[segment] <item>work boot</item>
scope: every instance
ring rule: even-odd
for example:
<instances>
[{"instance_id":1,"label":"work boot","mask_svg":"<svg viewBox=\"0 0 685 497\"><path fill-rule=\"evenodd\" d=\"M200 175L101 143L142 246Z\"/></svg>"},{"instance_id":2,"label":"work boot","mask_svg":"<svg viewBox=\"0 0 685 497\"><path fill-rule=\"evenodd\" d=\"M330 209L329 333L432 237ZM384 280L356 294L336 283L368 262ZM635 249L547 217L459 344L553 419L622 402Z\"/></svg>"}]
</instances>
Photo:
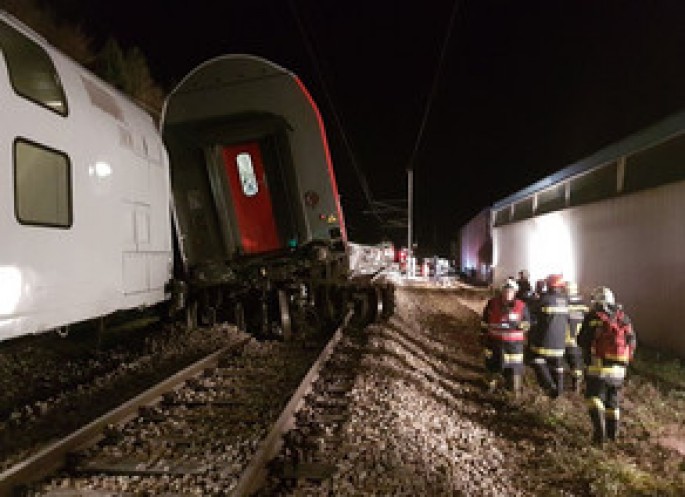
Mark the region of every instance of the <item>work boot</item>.
<instances>
[{"instance_id":1,"label":"work boot","mask_svg":"<svg viewBox=\"0 0 685 497\"><path fill-rule=\"evenodd\" d=\"M563 368L561 371L557 370L554 371L554 378L556 385L556 395L553 397L556 398L563 394L564 388L564 373Z\"/></svg>"},{"instance_id":2,"label":"work boot","mask_svg":"<svg viewBox=\"0 0 685 497\"><path fill-rule=\"evenodd\" d=\"M555 390L556 390L556 386L544 359L536 359L533 364L537 379L538 383L547 394L552 398Z\"/></svg>"},{"instance_id":3,"label":"work boot","mask_svg":"<svg viewBox=\"0 0 685 497\"><path fill-rule=\"evenodd\" d=\"M487 375L484 379L484 385L485 389L488 393L492 393L496 390L498 382L498 380L496 376L491 375Z\"/></svg>"},{"instance_id":4,"label":"work boot","mask_svg":"<svg viewBox=\"0 0 685 497\"><path fill-rule=\"evenodd\" d=\"M581 393L581 389L582 377L579 375L574 375L572 378L572 388L573 392L577 393Z\"/></svg>"},{"instance_id":5,"label":"work boot","mask_svg":"<svg viewBox=\"0 0 685 497\"><path fill-rule=\"evenodd\" d=\"M591 409L589 413L593 427L593 432L592 441L594 445L602 449L606 441L606 431L605 422L604 411L597 409Z\"/></svg>"},{"instance_id":6,"label":"work boot","mask_svg":"<svg viewBox=\"0 0 685 497\"><path fill-rule=\"evenodd\" d=\"M618 433L619 421L615 419L606 419L606 436L608 440L612 441L616 441Z\"/></svg>"},{"instance_id":7,"label":"work boot","mask_svg":"<svg viewBox=\"0 0 685 497\"><path fill-rule=\"evenodd\" d=\"M515 397L519 397L521 393L522 387L522 376L519 374L513 374L511 380L511 388Z\"/></svg>"}]
</instances>

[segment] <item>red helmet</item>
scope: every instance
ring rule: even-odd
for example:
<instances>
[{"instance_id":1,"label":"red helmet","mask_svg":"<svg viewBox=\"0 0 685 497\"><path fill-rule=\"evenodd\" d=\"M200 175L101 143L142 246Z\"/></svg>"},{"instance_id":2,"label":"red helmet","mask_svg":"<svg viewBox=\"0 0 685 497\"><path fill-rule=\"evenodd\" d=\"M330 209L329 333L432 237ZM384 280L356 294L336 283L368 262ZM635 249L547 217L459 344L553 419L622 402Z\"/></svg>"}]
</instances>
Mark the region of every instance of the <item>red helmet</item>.
<instances>
[{"instance_id":1,"label":"red helmet","mask_svg":"<svg viewBox=\"0 0 685 497\"><path fill-rule=\"evenodd\" d=\"M550 274L547 278L547 284L548 288L561 288L565 287L565 281L563 280L563 276L560 274Z\"/></svg>"}]
</instances>

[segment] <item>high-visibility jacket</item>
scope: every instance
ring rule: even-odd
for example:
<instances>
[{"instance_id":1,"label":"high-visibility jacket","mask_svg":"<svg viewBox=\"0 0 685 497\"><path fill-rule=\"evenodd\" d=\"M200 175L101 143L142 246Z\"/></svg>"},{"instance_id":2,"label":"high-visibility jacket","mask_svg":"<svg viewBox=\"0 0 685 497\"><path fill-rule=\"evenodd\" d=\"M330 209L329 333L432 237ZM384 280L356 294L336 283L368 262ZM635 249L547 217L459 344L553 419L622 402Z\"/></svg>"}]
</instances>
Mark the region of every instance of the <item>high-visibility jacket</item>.
<instances>
[{"instance_id":1,"label":"high-visibility jacket","mask_svg":"<svg viewBox=\"0 0 685 497\"><path fill-rule=\"evenodd\" d=\"M637 337L629 317L614 307L606 309L592 309L585 317L578 338L578 344L583 350L587 366L587 375L601 378L611 385L621 385L626 375L627 367L637 345ZM625 341L625 350L622 354L612 355L608 354L604 351L595 350L595 340L605 327L605 322L603 318L619 318L622 326L626 328Z\"/></svg>"},{"instance_id":2,"label":"high-visibility jacket","mask_svg":"<svg viewBox=\"0 0 685 497\"><path fill-rule=\"evenodd\" d=\"M566 347L573 347L577 346L577 339L585 316L590 310L580 295L573 295L568 298L569 310L569 330L566 339Z\"/></svg>"},{"instance_id":3,"label":"high-visibility jacket","mask_svg":"<svg viewBox=\"0 0 685 497\"><path fill-rule=\"evenodd\" d=\"M566 337L569 326L569 309L567 297L563 294L554 290L542 295L536 305L536 325L529 339L530 350L535 354L546 357L564 357Z\"/></svg>"},{"instance_id":4,"label":"high-visibility jacket","mask_svg":"<svg viewBox=\"0 0 685 497\"><path fill-rule=\"evenodd\" d=\"M503 302L500 295L489 300L483 312L482 325L483 331L488 338L495 342L523 342L525 339L525 332L529 329L530 323L530 317L527 307L523 301L516 299L510 303Z\"/></svg>"}]
</instances>

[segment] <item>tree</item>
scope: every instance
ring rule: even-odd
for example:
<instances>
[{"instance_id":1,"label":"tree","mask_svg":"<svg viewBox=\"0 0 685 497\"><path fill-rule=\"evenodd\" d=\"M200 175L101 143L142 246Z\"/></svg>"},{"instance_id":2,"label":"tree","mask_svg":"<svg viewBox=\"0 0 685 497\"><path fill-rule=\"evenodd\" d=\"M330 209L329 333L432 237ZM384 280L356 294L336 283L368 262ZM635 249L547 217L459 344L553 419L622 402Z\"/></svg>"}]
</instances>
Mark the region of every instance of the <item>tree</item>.
<instances>
[{"instance_id":1,"label":"tree","mask_svg":"<svg viewBox=\"0 0 685 497\"><path fill-rule=\"evenodd\" d=\"M89 68L101 78L128 95L156 118L160 112L164 98L164 91L153 79L145 56L139 48L134 46L124 51L116 40L110 37L99 51L94 51L92 39L87 36L80 26L58 21L57 16L49 7L43 7L34 0L0 0L0 7L8 12L40 34L51 44L82 65Z\"/></svg>"}]
</instances>

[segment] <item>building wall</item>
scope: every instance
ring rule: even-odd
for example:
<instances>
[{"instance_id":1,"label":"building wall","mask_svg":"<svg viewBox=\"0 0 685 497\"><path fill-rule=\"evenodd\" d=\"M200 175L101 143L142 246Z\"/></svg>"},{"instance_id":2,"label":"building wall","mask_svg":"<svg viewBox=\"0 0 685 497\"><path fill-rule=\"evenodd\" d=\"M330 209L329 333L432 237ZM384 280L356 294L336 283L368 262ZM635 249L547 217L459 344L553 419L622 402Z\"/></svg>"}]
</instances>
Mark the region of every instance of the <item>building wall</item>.
<instances>
[{"instance_id":1,"label":"building wall","mask_svg":"<svg viewBox=\"0 0 685 497\"><path fill-rule=\"evenodd\" d=\"M544 277L551 272L562 272L566 278L577 281L581 292L587 296L592 288L598 285L605 285L611 288L634 321L639 340L664 350L673 350L685 358L685 329L678 317L685 291L685 226L681 216L685 209L685 180L560 211L493 228L493 251L494 279L496 284L524 267L530 270L532 280Z\"/></svg>"}]
</instances>

